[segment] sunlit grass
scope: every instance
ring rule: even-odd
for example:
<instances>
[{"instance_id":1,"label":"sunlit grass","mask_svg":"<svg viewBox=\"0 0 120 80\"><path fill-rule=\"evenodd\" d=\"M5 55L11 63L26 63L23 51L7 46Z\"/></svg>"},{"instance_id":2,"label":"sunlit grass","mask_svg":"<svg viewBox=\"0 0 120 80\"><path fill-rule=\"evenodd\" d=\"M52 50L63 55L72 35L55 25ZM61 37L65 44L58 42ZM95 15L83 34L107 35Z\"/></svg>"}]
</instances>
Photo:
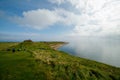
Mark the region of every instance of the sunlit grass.
<instances>
[{"instance_id":1,"label":"sunlit grass","mask_svg":"<svg viewBox=\"0 0 120 80\"><path fill-rule=\"evenodd\" d=\"M62 42L25 42L21 43L0 43L0 78L1 78L0 80L120 80L120 68L113 67L102 63L98 63L98 62L85 59L77 57L72 56L64 52L55 50L55 47L57 47L64 43ZM15 51L12 50L14 49Z\"/></svg>"}]
</instances>

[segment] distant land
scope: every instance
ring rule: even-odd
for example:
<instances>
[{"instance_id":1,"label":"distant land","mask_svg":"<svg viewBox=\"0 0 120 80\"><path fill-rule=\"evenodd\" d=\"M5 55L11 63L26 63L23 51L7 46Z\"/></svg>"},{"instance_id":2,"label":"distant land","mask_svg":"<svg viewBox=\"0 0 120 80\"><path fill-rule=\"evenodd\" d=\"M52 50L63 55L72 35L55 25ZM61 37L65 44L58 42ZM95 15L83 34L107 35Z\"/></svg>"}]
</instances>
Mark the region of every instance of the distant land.
<instances>
[{"instance_id":1,"label":"distant land","mask_svg":"<svg viewBox=\"0 0 120 80\"><path fill-rule=\"evenodd\" d=\"M120 68L119 68L105 64L98 62L82 58L76 57L62 51L57 50L59 47L66 44L65 42L34 42L31 40L26 40L22 42L0 42L0 80L120 80Z\"/></svg>"}]
</instances>

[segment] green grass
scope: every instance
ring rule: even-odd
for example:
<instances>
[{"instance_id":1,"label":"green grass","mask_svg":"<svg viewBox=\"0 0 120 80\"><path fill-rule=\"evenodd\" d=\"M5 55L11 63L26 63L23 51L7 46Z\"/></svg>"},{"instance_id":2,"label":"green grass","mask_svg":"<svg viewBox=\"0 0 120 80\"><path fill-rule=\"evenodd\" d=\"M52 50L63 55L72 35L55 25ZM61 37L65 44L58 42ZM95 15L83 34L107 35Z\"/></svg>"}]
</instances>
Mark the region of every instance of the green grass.
<instances>
[{"instance_id":1,"label":"green grass","mask_svg":"<svg viewBox=\"0 0 120 80\"><path fill-rule=\"evenodd\" d=\"M120 80L120 68L118 68L94 61L89 60L82 58L72 56L64 52L55 50L54 47L56 47L64 43L62 42L25 42L21 43L0 43L0 80ZM15 51L12 50L14 49Z\"/></svg>"}]
</instances>

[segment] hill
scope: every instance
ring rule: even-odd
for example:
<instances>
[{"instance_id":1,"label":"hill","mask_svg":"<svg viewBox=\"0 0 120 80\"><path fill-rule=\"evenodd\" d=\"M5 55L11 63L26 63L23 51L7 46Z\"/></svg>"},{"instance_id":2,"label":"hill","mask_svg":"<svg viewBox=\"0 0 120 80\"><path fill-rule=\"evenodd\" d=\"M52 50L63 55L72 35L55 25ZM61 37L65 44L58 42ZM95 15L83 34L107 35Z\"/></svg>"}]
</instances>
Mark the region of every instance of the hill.
<instances>
[{"instance_id":1,"label":"hill","mask_svg":"<svg viewBox=\"0 0 120 80\"><path fill-rule=\"evenodd\" d=\"M118 68L101 63L94 61L89 60L73 56L70 55L64 52L56 50L58 47L64 44L64 42L39 42L25 41L21 43L0 43L0 80L120 80L120 68Z\"/></svg>"}]
</instances>

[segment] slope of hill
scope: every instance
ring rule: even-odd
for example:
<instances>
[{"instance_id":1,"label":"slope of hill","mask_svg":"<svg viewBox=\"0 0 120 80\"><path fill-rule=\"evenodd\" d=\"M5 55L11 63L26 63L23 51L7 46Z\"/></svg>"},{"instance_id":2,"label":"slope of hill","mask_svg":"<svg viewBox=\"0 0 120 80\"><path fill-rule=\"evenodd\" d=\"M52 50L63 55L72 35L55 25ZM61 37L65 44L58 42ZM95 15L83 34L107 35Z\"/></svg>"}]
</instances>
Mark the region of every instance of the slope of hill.
<instances>
[{"instance_id":1,"label":"slope of hill","mask_svg":"<svg viewBox=\"0 0 120 80\"><path fill-rule=\"evenodd\" d=\"M120 68L118 68L94 61L89 60L77 57L72 56L64 52L56 50L57 47L65 43L63 42L39 42L25 41L21 43L0 43L0 80L120 80Z\"/></svg>"}]
</instances>

